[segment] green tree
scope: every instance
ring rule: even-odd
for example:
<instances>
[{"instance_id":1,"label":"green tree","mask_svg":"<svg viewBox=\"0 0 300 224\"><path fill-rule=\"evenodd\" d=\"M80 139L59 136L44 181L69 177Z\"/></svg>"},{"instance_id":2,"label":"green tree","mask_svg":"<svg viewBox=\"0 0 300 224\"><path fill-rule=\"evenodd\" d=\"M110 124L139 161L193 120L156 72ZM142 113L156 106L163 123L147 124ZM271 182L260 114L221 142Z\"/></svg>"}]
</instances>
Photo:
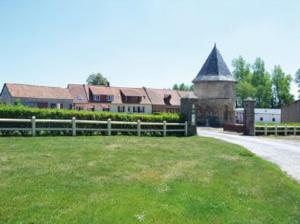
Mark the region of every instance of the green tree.
<instances>
[{"instance_id":1,"label":"green tree","mask_svg":"<svg viewBox=\"0 0 300 224\"><path fill-rule=\"evenodd\" d=\"M178 84L174 84L172 89L175 90L179 90Z\"/></svg>"},{"instance_id":2,"label":"green tree","mask_svg":"<svg viewBox=\"0 0 300 224\"><path fill-rule=\"evenodd\" d=\"M300 98L300 69L298 69L295 75L295 81L298 87L298 91L299 95L298 97Z\"/></svg>"},{"instance_id":3,"label":"green tree","mask_svg":"<svg viewBox=\"0 0 300 224\"><path fill-rule=\"evenodd\" d=\"M89 75L86 81L89 85L98 85L109 86L109 82L107 78L106 78L100 73L94 73Z\"/></svg>"},{"instance_id":4,"label":"green tree","mask_svg":"<svg viewBox=\"0 0 300 224\"><path fill-rule=\"evenodd\" d=\"M250 68L250 64L246 62L242 56L240 56L232 61L232 64L234 68L233 73L234 76L237 82L236 87L236 92L237 104L238 108L243 106L243 102L246 98L255 96L256 89L255 88L252 84L251 82L252 78L252 74Z\"/></svg>"},{"instance_id":5,"label":"green tree","mask_svg":"<svg viewBox=\"0 0 300 224\"><path fill-rule=\"evenodd\" d=\"M193 89L193 85L190 85L183 83L179 84L174 84L172 88L173 90L188 91L192 91Z\"/></svg>"},{"instance_id":6,"label":"green tree","mask_svg":"<svg viewBox=\"0 0 300 224\"><path fill-rule=\"evenodd\" d=\"M293 100L293 96L290 92L290 88L292 80L292 79L291 75L287 74L285 74L281 67L278 65L276 66L275 66L273 71L272 73L273 93L274 102L274 106L279 108L286 104L291 103Z\"/></svg>"},{"instance_id":7,"label":"green tree","mask_svg":"<svg viewBox=\"0 0 300 224\"><path fill-rule=\"evenodd\" d=\"M252 78L251 82L256 91L254 97L256 101L256 106L260 108L267 108L271 106L272 104L272 83L270 75L266 70L264 61L260 58L257 58L252 66Z\"/></svg>"}]
</instances>

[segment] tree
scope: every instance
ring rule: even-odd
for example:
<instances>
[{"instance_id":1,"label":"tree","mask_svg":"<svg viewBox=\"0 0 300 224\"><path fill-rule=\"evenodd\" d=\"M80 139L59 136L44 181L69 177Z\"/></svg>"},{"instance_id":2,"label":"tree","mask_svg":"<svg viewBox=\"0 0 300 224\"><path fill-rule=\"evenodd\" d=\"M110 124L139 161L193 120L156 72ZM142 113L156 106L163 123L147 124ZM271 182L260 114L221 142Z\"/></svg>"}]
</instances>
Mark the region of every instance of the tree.
<instances>
[{"instance_id":1,"label":"tree","mask_svg":"<svg viewBox=\"0 0 300 224\"><path fill-rule=\"evenodd\" d=\"M89 85L98 85L109 86L109 82L107 78L106 78L100 73L94 73L89 75L86 81Z\"/></svg>"},{"instance_id":2,"label":"tree","mask_svg":"<svg viewBox=\"0 0 300 224\"><path fill-rule=\"evenodd\" d=\"M236 86L236 90L237 106L242 108L244 100L249 97L254 97L256 89L255 88L252 84L251 82L252 78L252 74L250 68L250 64L246 62L242 56L241 56L236 59L235 58L232 62L233 68L234 66L233 74L237 82Z\"/></svg>"},{"instance_id":3,"label":"tree","mask_svg":"<svg viewBox=\"0 0 300 224\"><path fill-rule=\"evenodd\" d=\"M174 84L172 89L174 90L178 90L179 89L178 84Z\"/></svg>"},{"instance_id":4,"label":"tree","mask_svg":"<svg viewBox=\"0 0 300 224\"><path fill-rule=\"evenodd\" d=\"M290 94L290 88L292 80L292 79L291 75L287 74L284 73L282 69L278 64L276 67L275 65L272 75L273 91L274 105L275 107L279 107L279 108L286 104L291 103L293 100L293 96L294 95Z\"/></svg>"},{"instance_id":5,"label":"tree","mask_svg":"<svg viewBox=\"0 0 300 224\"><path fill-rule=\"evenodd\" d=\"M270 75L266 70L264 61L260 58L257 58L252 66L252 69L253 73L251 82L254 88L256 89L254 99L255 97L256 102L256 106L260 108L267 108L271 106L272 104L272 83Z\"/></svg>"},{"instance_id":6,"label":"tree","mask_svg":"<svg viewBox=\"0 0 300 224\"><path fill-rule=\"evenodd\" d=\"M299 95L298 97L300 98L300 69L298 69L295 75L295 81L298 87L298 91Z\"/></svg>"},{"instance_id":7,"label":"tree","mask_svg":"<svg viewBox=\"0 0 300 224\"><path fill-rule=\"evenodd\" d=\"M193 85L190 85L182 83L180 84L174 84L172 88L173 90L188 91L192 91L193 89Z\"/></svg>"},{"instance_id":8,"label":"tree","mask_svg":"<svg viewBox=\"0 0 300 224\"><path fill-rule=\"evenodd\" d=\"M234 68L233 73L234 76L237 82L242 81L246 81L250 82L252 77L252 75L250 69L250 64L246 62L242 56L240 56L236 59L233 59L232 64Z\"/></svg>"}]
</instances>

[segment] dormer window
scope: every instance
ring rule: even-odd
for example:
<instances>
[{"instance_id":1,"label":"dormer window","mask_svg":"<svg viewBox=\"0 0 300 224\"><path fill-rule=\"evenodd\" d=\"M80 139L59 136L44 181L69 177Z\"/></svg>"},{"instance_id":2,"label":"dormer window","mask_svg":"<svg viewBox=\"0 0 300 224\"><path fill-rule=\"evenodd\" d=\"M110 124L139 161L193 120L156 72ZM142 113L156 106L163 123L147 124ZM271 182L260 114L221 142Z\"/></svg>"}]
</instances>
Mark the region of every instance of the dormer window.
<instances>
[{"instance_id":1,"label":"dormer window","mask_svg":"<svg viewBox=\"0 0 300 224\"><path fill-rule=\"evenodd\" d=\"M94 95L93 97L94 101L100 102L100 96L98 95Z\"/></svg>"},{"instance_id":2,"label":"dormer window","mask_svg":"<svg viewBox=\"0 0 300 224\"><path fill-rule=\"evenodd\" d=\"M112 95L108 95L107 100L108 102L112 102L113 100L113 96Z\"/></svg>"}]
</instances>

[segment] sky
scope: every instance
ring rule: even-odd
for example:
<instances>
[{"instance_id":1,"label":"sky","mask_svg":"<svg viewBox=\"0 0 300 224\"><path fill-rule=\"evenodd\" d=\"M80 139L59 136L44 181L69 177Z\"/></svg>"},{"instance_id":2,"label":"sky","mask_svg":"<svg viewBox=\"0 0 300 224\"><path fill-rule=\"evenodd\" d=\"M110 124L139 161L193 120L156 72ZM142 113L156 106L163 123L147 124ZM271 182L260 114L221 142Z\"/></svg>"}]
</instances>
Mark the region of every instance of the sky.
<instances>
[{"instance_id":1,"label":"sky","mask_svg":"<svg viewBox=\"0 0 300 224\"><path fill-rule=\"evenodd\" d=\"M66 87L67 83L85 83L87 76L92 73L99 72L106 76L113 86L169 88L175 83L190 83L197 74L215 43L232 71L231 63L233 59L241 55L251 63L258 57L263 58L269 71L273 69L274 65L281 65L284 70L293 76L300 65L300 0L247 0L211 0L207 1L195 0L63 0L41 1L37 0L0 0L0 85L6 82L34 84ZM297 88L293 83L292 91L296 96Z\"/></svg>"}]
</instances>

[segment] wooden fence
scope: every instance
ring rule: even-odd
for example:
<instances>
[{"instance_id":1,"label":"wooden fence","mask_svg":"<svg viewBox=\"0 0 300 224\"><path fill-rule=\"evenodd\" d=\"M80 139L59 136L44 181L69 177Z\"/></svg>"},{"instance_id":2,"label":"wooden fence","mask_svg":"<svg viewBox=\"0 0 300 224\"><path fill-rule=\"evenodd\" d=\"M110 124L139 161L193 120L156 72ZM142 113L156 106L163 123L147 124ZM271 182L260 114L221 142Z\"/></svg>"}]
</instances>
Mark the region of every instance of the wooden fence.
<instances>
[{"instance_id":1,"label":"wooden fence","mask_svg":"<svg viewBox=\"0 0 300 224\"><path fill-rule=\"evenodd\" d=\"M290 135L300 135L300 126L286 126L288 125L282 126L277 126L279 125L272 126L268 126L267 124L263 126L255 126L255 135L266 135L264 136L271 135L276 135L274 136L281 135L287 136Z\"/></svg>"},{"instance_id":2,"label":"wooden fence","mask_svg":"<svg viewBox=\"0 0 300 224\"><path fill-rule=\"evenodd\" d=\"M167 136L168 133L174 133L178 132L184 134L186 137L188 134L188 129L187 122L181 123L167 123L166 121L162 122L142 122L139 120L136 122L112 121L109 118L107 121L85 120L78 120L74 117L71 119L37 119L34 116L30 119L16 119L0 118L0 124L9 124L9 127L3 127L3 125L0 126L0 131L15 131L30 132L32 136L36 136L38 131L46 131L50 132L55 131L63 131L72 133L75 137L78 131L83 132L105 132L109 137L112 133L123 132L129 133L130 132L136 133L139 137L143 132L160 132L163 136ZM101 125L101 127L78 127L82 124L87 126L96 125ZM42 123L49 126L37 126ZM55 124L55 127L50 127L49 123L50 124ZM21 125L15 125L17 124L23 124Z\"/></svg>"}]
</instances>

